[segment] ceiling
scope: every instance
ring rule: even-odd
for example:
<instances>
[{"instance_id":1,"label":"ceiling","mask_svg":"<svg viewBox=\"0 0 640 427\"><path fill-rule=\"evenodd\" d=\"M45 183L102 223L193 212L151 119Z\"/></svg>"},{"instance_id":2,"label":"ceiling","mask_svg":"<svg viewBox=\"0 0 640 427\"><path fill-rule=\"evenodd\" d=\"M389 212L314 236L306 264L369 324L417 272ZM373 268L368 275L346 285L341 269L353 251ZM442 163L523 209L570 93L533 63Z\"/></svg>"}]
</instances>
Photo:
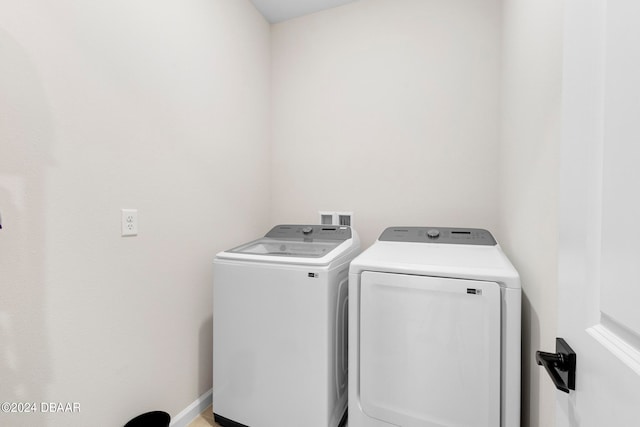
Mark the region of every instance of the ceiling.
<instances>
[{"instance_id":1,"label":"ceiling","mask_svg":"<svg viewBox=\"0 0 640 427\"><path fill-rule=\"evenodd\" d=\"M335 7L350 3L357 0L251 0L257 9L263 14L267 21L273 24L300 16Z\"/></svg>"}]
</instances>

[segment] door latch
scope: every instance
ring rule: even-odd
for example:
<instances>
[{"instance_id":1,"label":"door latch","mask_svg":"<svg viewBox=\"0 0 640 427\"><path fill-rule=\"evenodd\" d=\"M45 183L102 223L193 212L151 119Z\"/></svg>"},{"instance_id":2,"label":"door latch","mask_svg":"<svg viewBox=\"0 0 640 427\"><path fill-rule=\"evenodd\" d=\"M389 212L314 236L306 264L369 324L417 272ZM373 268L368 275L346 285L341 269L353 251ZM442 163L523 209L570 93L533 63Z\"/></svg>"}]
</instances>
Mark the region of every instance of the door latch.
<instances>
[{"instance_id":1,"label":"door latch","mask_svg":"<svg viewBox=\"0 0 640 427\"><path fill-rule=\"evenodd\" d=\"M557 389L567 393L575 389L576 354L571 347L567 344L565 340L561 338L556 338L556 353L549 353L540 351L536 351L536 361L538 365L543 365L548 373Z\"/></svg>"}]
</instances>

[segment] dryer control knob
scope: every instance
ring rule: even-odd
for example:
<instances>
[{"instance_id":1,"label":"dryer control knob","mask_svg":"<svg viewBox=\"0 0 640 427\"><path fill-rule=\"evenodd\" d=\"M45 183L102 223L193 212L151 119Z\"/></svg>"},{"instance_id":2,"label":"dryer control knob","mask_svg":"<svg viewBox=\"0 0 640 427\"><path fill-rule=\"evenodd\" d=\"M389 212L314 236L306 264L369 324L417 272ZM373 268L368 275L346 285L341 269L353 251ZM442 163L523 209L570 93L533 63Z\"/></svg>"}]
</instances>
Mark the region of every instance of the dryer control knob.
<instances>
[{"instance_id":1,"label":"dryer control knob","mask_svg":"<svg viewBox=\"0 0 640 427\"><path fill-rule=\"evenodd\" d=\"M313 228L311 227L306 227L302 228L302 230L303 234L310 234L313 230Z\"/></svg>"},{"instance_id":2,"label":"dryer control knob","mask_svg":"<svg viewBox=\"0 0 640 427\"><path fill-rule=\"evenodd\" d=\"M427 234L428 238L433 239L438 238L440 234L440 233L438 229L431 229L427 231Z\"/></svg>"}]
</instances>

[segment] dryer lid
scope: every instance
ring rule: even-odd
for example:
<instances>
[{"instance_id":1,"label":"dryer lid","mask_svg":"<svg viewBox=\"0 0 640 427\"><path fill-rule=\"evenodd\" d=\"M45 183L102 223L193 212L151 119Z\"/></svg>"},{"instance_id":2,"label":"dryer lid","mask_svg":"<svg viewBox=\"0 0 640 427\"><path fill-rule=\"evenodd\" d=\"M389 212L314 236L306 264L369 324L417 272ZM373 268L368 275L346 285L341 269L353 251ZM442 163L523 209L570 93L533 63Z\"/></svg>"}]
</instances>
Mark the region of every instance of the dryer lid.
<instances>
[{"instance_id":1,"label":"dryer lid","mask_svg":"<svg viewBox=\"0 0 640 427\"><path fill-rule=\"evenodd\" d=\"M476 280L494 281L507 288L521 289L519 275L498 244L488 231L479 229L420 227L392 227L385 230L377 241L353 260L350 266L350 273L360 274L364 271L373 271Z\"/></svg>"}]
</instances>

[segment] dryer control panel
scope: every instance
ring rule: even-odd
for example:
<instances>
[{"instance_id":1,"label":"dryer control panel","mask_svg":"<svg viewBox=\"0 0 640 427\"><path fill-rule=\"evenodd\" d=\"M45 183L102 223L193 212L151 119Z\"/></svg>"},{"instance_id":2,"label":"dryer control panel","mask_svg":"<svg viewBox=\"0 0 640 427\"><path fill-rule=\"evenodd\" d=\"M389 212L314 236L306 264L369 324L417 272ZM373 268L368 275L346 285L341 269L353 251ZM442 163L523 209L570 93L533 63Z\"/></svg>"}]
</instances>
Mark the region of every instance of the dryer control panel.
<instances>
[{"instance_id":1,"label":"dryer control panel","mask_svg":"<svg viewBox=\"0 0 640 427\"><path fill-rule=\"evenodd\" d=\"M268 232L264 237L271 238L293 240L297 239L307 241L314 239L340 241L344 241L352 238L351 228L347 226L315 225L277 225Z\"/></svg>"},{"instance_id":2,"label":"dryer control panel","mask_svg":"<svg viewBox=\"0 0 640 427\"><path fill-rule=\"evenodd\" d=\"M378 240L383 241L412 242L450 244L480 245L491 246L496 245L496 241L489 231L484 229L466 228L436 227L388 227L381 235Z\"/></svg>"}]
</instances>

